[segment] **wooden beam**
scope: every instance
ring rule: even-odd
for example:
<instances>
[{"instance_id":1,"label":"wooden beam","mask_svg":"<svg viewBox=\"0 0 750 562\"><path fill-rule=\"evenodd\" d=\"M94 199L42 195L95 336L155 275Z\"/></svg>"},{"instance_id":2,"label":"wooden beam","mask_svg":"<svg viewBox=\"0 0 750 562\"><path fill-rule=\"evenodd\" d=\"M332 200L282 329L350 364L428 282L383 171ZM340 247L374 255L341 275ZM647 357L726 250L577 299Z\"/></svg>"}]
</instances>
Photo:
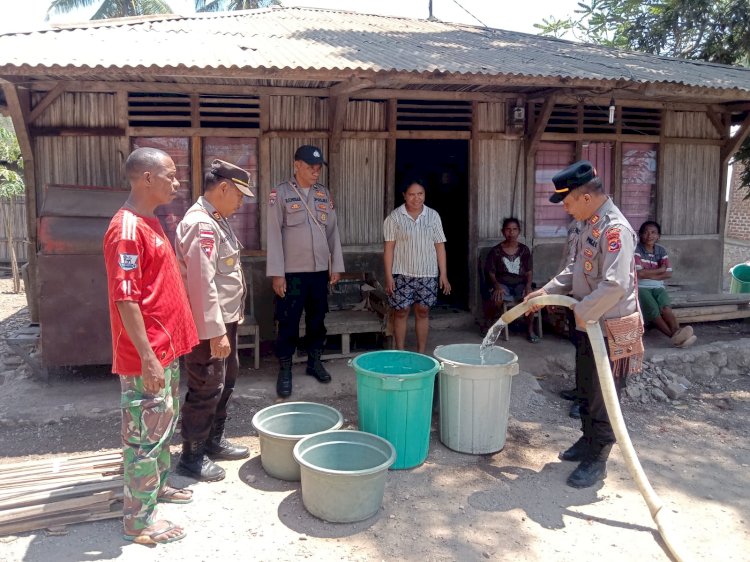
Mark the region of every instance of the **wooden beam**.
<instances>
[{"instance_id":1,"label":"wooden beam","mask_svg":"<svg viewBox=\"0 0 750 562\"><path fill-rule=\"evenodd\" d=\"M333 98L341 96L346 96L357 91L367 88L372 87L374 84L373 80L354 76L329 88L329 96Z\"/></svg>"},{"instance_id":2,"label":"wooden beam","mask_svg":"<svg viewBox=\"0 0 750 562\"><path fill-rule=\"evenodd\" d=\"M568 141L570 142L587 140L592 142L615 141L645 143L660 143L661 137L657 135L631 135L625 134L623 135L600 133L581 134L577 133L543 133L541 141ZM677 139L681 142L684 141L689 142L689 139ZM712 141L714 145L718 141ZM695 139L700 141L703 139Z\"/></svg>"},{"instance_id":3,"label":"wooden beam","mask_svg":"<svg viewBox=\"0 0 750 562\"><path fill-rule=\"evenodd\" d=\"M260 129L226 128L217 127L205 128L181 127L129 127L127 131L129 136L154 136L191 137L196 135L205 137L216 136L244 137L249 138L260 136Z\"/></svg>"},{"instance_id":4,"label":"wooden beam","mask_svg":"<svg viewBox=\"0 0 750 562\"><path fill-rule=\"evenodd\" d=\"M739 129L736 131L735 135L727 139L721 151L721 160L722 166L726 166L729 160L740 147L750 133L750 113L748 113Z\"/></svg>"},{"instance_id":5,"label":"wooden beam","mask_svg":"<svg viewBox=\"0 0 750 562\"><path fill-rule=\"evenodd\" d=\"M469 309L476 316L481 308L479 304L479 282L477 269L479 229L478 219L479 215L479 169L482 164L480 160L480 142L478 138L479 126L479 115L478 106L479 102L475 100L472 104L471 136L469 144L469 172L468 176L469 182L468 205L468 239L469 261L468 265L469 275ZM511 215L515 209L510 208Z\"/></svg>"},{"instance_id":6,"label":"wooden beam","mask_svg":"<svg viewBox=\"0 0 750 562\"><path fill-rule=\"evenodd\" d=\"M542 136L555 105L556 100L555 96L550 96L545 101L540 114L534 125L533 129L530 133L527 140L526 153L527 158L534 157L539 144L542 140Z\"/></svg>"},{"instance_id":7,"label":"wooden beam","mask_svg":"<svg viewBox=\"0 0 750 562\"><path fill-rule=\"evenodd\" d=\"M396 138L401 139L443 140L455 139L462 140L467 140L471 138L471 131L450 131L428 130L417 130L413 131L409 130L402 130L396 132Z\"/></svg>"},{"instance_id":8,"label":"wooden beam","mask_svg":"<svg viewBox=\"0 0 750 562\"><path fill-rule=\"evenodd\" d=\"M191 173L192 203L202 194L203 169L202 138L197 136L191 138Z\"/></svg>"},{"instance_id":9,"label":"wooden beam","mask_svg":"<svg viewBox=\"0 0 750 562\"><path fill-rule=\"evenodd\" d=\"M419 100L484 101L492 102L503 101L516 98L519 95L515 93L508 93L448 91L421 89L417 89L375 88L360 91L350 97L354 99L400 99L404 100L413 99Z\"/></svg>"},{"instance_id":10,"label":"wooden beam","mask_svg":"<svg viewBox=\"0 0 750 562\"><path fill-rule=\"evenodd\" d=\"M125 136L126 130L120 127L31 127L30 132L33 137L41 137L46 136L51 137L72 136L76 137L85 136Z\"/></svg>"},{"instance_id":11,"label":"wooden beam","mask_svg":"<svg viewBox=\"0 0 750 562\"><path fill-rule=\"evenodd\" d=\"M65 84L59 81L52 90L48 91L44 97L31 111L28 118L30 124L36 121L39 116L65 91Z\"/></svg>"},{"instance_id":12,"label":"wooden beam","mask_svg":"<svg viewBox=\"0 0 750 562\"><path fill-rule=\"evenodd\" d=\"M721 116L715 111L711 108L707 108L705 112L718 134L721 140L727 138L727 128Z\"/></svg>"},{"instance_id":13,"label":"wooden beam","mask_svg":"<svg viewBox=\"0 0 750 562\"><path fill-rule=\"evenodd\" d=\"M313 131L303 130L282 130L280 131L270 131L264 134L269 138L298 138L302 137L311 138L328 138L329 134L328 130L317 130Z\"/></svg>"}]
</instances>

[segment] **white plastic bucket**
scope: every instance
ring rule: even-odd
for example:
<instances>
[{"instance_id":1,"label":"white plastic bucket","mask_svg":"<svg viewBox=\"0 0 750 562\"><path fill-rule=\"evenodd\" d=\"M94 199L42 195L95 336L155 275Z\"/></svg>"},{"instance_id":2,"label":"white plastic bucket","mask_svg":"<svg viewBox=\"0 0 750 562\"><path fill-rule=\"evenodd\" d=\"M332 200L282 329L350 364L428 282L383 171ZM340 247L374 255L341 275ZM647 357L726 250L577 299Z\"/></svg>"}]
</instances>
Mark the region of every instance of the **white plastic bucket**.
<instances>
[{"instance_id":1,"label":"white plastic bucket","mask_svg":"<svg viewBox=\"0 0 750 562\"><path fill-rule=\"evenodd\" d=\"M452 344L435 348L433 354L441 363L439 374L440 422L440 440L447 447L458 452L474 454L486 454L501 451L505 444L509 412L512 376L519 372L517 354L495 345L487 354L485 365L481 364L480 344Z\"/></svg>"}]
</instances>

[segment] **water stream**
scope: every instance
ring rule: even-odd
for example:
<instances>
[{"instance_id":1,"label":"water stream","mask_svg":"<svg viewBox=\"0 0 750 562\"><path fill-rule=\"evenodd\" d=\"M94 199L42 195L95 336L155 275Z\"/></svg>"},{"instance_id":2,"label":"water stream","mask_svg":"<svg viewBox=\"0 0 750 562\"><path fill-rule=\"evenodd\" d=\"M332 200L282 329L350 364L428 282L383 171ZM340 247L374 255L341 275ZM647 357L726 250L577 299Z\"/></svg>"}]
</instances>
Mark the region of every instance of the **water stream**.
<instances>
[{"instance_id":1,"label":"water stream","mask_svg":"<svg viewBox=\"0 0 750 562\"><path fill-rule=\"evenodd\" d=\"M505 322L501 318L488 330L480 346L480 359L482 365L486 364L486 359L501 333L506 326Z\"/></svg>"}]
</instances>

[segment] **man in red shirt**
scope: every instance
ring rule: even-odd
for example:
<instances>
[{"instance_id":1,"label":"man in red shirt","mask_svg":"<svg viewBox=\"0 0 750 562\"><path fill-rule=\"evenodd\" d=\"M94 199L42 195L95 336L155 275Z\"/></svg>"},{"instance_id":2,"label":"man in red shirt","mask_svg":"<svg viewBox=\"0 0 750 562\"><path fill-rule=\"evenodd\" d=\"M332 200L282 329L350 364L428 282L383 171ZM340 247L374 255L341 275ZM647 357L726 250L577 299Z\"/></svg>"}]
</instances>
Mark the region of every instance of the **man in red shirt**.
<instances>
[{"instance_id":1,"label":"man in red shirt","mask_svg":"<svg viewBox=\"0 0 750 562\"><path fill-rule=\"evenodd\" d=\"M179 183L174 162L165 152L150 148L140 148L131 153L125 164L125 172L131 187L129 198L112 219L104 239L104 253L108 282L108 292L113 348L113 372L120 376L124 467L124 539L143 544L155 544L176 541L186 536L183 528L166 520L155 520L156 502L188 503L193 500L191 492L170 487L167 482L170 459L169 444L174 431L179 409L179 357L189 352L199 341L174 253L154 212L155 208L174 199Z\"/></svg>"}]
</instances>

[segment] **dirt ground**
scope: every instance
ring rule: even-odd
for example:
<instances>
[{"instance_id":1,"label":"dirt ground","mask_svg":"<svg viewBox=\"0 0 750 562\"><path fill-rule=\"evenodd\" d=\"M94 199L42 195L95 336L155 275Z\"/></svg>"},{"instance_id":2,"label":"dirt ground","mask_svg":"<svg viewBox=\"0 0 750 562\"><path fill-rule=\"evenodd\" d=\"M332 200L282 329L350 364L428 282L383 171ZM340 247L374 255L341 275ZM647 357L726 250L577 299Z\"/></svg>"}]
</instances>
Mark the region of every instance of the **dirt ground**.
<instances>
[{"instance_id":1,"label":"dirt ground","mask_svg":"<svg viewBox=\"0 0 750 562\"><path fill-rule=\"evenodd\" d=\"M517 334L500 344L518 353L521 373L513 379L507 441L501 453L475 456L453 452L439 442L438 414L434 415L429 456L424 464L414 469L388 472L382 509L370 519L354 524L331 524L311 516L303 506L299 483L282 482L265 475L260 462L258 438L250 422L256 411L275 402L275 365L272 357L264 357L259 371L250 369L251 357L245 357L228 424L229 437L251 448L250 459L221 463L228 470L225 481L207 484L173 476L173 484L190 485L196 494L193 504L161 506L160 515L181 523L190 532L183 541L150 549L122 541L120 521L113 520L69 526L62 537L39 531L0 537L0 561L211 560L289 561L302 559L326 561L445 560L581 561L603 558L612 561L669 560L647 508L628 473L618 447L613 450L604 485L579 491L564 485L575 464L558 461L557 453L577 440L579 423L567 416L567 404L556 394L572 382L546 370L550 356L573 355L570 343L549 333L535 346ZM623 410L637 453L651 482L673 520L673 539L692 560L747 561L750 550L750 499L749 488L750 372L703 382L693 375L687 396L678 402L624 405ZM0 464L119 448L118 381L103 367L55 372L47 383L37 381L4 344L0 342ZM357 428L356 377L344 359L327 363L335 381L322 386L310 377L296 376L293 399L325 403L342 411L346 428ZM28 322L24 295L12 295L8 279L0 279L0 333L6 334ZM750 322L731 322L694 325L701 346L716 340L731 341L750 336ZM473 327L453 327L432 331L429 345L481 342L479 331ZM663 349L666 339L650 331L646 341L648 355ZM173 444L173 463L180 449L178 435Z\"/></svg>"}]
</instances>

